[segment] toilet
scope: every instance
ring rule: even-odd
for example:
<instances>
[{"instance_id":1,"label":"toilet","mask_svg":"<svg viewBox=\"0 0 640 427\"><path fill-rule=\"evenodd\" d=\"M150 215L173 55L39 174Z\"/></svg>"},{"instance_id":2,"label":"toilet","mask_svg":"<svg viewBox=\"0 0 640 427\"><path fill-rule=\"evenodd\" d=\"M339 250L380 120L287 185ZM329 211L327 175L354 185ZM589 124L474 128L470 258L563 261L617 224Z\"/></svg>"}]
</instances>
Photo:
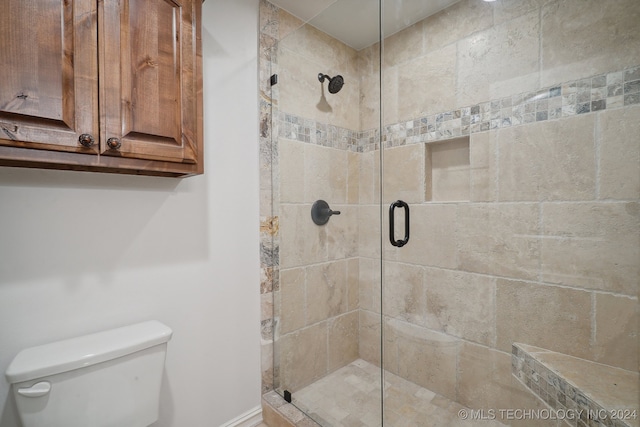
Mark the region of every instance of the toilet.
<instances>
[{"instance_id":1,"label":"toilet","mask_svg":"<svg viewBox=\"0 0 640 427\"><path fill-rule=\"evenodd\" d=\"M149 321L137 324L25 349L14 358L5 374L12 387L21 421L24 427L146 427L158 420L160 389L164 366L167 344L172 335L172 329L157 321Z\"/></svg>"}]
</instances>

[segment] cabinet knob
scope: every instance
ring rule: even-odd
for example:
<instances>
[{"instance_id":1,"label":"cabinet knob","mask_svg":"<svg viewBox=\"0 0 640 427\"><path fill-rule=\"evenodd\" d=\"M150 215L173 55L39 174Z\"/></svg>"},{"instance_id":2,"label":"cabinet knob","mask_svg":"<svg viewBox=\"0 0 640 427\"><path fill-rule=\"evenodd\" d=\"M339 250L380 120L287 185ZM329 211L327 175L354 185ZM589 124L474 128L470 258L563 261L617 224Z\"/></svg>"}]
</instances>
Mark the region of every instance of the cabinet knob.
<instances>
[{"instance_id":1,"label":"cabinet knob","mask_svg":"<svg viewBox=\"0 0 640 427\"><path fill-rule=\"evenodd\" d=\"M79 137L79 142L82 146L86 147L90 147L95 144L95 140L93 136L89 134L81 134Z\"/></svg>"},{"instance_id":2,"label":"cabinet knob","mask_svg":"<svg viewBox=\"0 0 640 427\"><path fill-rule=\"evenodd\" d=\"M121 146L121 142L119 138L112 137L107 140L107 144L110 149L114 149L115 150L120 148Z\"/></svg>"}]
</instances>

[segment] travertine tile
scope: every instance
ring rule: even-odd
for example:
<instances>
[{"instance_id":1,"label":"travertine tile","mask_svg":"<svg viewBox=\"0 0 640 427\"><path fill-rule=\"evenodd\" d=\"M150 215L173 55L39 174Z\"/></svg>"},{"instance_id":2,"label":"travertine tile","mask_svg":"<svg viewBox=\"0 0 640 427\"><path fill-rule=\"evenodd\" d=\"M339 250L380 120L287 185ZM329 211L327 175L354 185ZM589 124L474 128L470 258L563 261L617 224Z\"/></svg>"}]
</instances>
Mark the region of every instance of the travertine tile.
<instances>
[{"instance_id":1,"label":"travertine tile","mask_svg":"<svg viewBox=\"0 0 640 427\"><path fill-rule=\"evenodd\" d=\"M468 273L434 268L425 268L425 284L427 303L427 327L445 332L445 333L490 346L495 344L495 278Z\"/></svg>"},{"instance_id":2,"label":"travertine tile","mask_svg":"<svg viewBox=\"0 0 640 427\"><path fill-rule=\"evenodd\" d=\"M586 288L603 290L636 296L640 277L640 243L637 238L640 227L640 204L633 202L595 202L593 203L545 203L542 208L543 236L541 251L541 268L544 281Z\"/></svg>"},{"instance_id":3,"label":"travertine tile","mask_svg":"<svg viewBox=\"0 0 640 427\"><path fill-rule=\"evenodd\" d=\"M265 0L261 0L259 3L259 16L260 34L267 34L273 37L277 37L278 24L278 13L279 9L269 2Z\"/></svg>"},{"instance_id":4,"label":"travertine tile","mask_svg":"<svg viewBox=\"0 0 640 427\"><path fill-rule=\"evenodd\" d=\"M360 86L361 90L359 108L359 125L358 130L363 130L376 128L380 126L380 76L377 74L360 75ZM384 86L385 101L391 101L390 95L390 87L386 83ZM385 73L385 82L391 83L396 81L391 79ZM387 108L387 104L385 102L385 112Z\"/></svg>"},{"instance_id":5,"label":"travertine tile","mask_svg":"<svg viewBox=\"0 0 640 427\"><path fill-rule=\"evenodd\" d=\"M295 427L295 424L289 421L275 409L271 406L267 404L263 403L262 408L262 415L263 419L269 427Z\"/></svg>"},{"instance_id":6,"label":"travertine tile","mask_svg":"<svg viewBox=\"0 0 640 427\"><path fill-rule=\"evenodd\" d=\"M462 404L472 408L487 409L507 408L511 407L511 397L514 391L511 384L511 354L465 342L461 345L458 366L458 401Z\"/></svg>"},{"instance_id":7,"label":"travertine tile","mask_svg":"<svg viewBox=\"0 0 640 427\"><path fill-rule=\"evenodd\" d=\"M488 4L471 0L463 0L424 20L424 37L425 48L426 52L433 52L433 51L462 39L474 33L488 28L493 24L492 7Z\"/></svg>"},{"instance_id":8,"label":"travertine tile","mask_svg":"<svg viewBox=\"0 0 640 427\"><path fill-rule=\"evenodd\" d=\"M266 342L261 342L261 384L262 382L261 392L265 393L272 390L274 387L274 353L274 346L272 341Z\"/></svg>"},{"instance_id":9,"label":"travertine tile","mask_svg":"<svg viewBox=\"0 0 640 427\"><path fill-rule=\"evenodd\" d=\"M272 292L268 293L262 294L260 296L261 303L260 301L261 311L261 321L272 318L274 311L273 293Z\"/></svg>"},{"instance_id":10,"label":"travertine tile","mask_svg":"<svg viewBox=\"0 0 640 427\"><path fill-rule=\"evenodd\" d=\"M307 316L307 326L315 323L346 312L347 304L346 261L334 261L325 264L315 265L307 267L306 280L306 300L305 305Z\"/></svg>"},{"instance_id":11,"label":"travertine tile","mask_svg":"<svg viewBox=\"0 0 640 427\"><path fill-rule=\"evenodd\" d=\"M280 219L280 245L279 254L281 267L286 268L300 266L312 263L325 262L328 258L328 253L327 228L318 226L313 223L310 216L311 204L299 205L285 204L281 204L280 207L281 214Z\"/></svg>"},{"instance_id":12,"label":"travertine tile","mask_svg":"<svg viewBox=\"0 0 640 427\"><path fill-rule=\"evenodd\" d=\"M399 368L399 359L398 336L398 324L402 324L400 320L395 320L384 315L382 339L384 368L385 371L396 375L400 375Z\"/></svg>"},{"instance_id":13,"label":"travertine tile","mask_svg":"<svg viewBox=\"0 0 640 427\"><path fill-rule=\"evenodd\" d=\"M353 258L348 260L347 261L347 292L348 296L347 307L347 311L351 311L360 308L359 298L360 298L360 258Z\"/></svg>"},{"instance_id":14,"label":"travertine tile","mask_svg":"<svg viewBox=\"0 0 640 427\"><path fill-rule=\"evenodd\" d=\"M359 277L359 296L360 308L370 311L380 313L381 287L381 263L380 259L366 258L360 258Z\"/></svg>"},{"instance_id":15,"label":"travertine tile","mask_svg":"<svg viewBox=\"0 0 640 427\"><path fill-rule=\"evenodd\" d=\"M292 332L305 326L305 274L305 270L302 268L289 269L281 270L280 275L281 282L280 287L280 322L279 326L280 334L285 334Z\"/></svg>"},{"instance_id":16,"label":"travertine tile","mask_svg":"<svg viewBox=\"0 0 640 427\"><path fill-rule=\"evenodd\" d=\"M640 3L634 0L623 0L611 2L604 2L596 0L555 0L542 8L542 86L550 85L636 65L640 56L640 28L637 24L640 14Z\"/></svg>"},{"instance_id":17,"label":"travertine tile","mask_svg":"<svg viewBox=\"0 0 640 427\"><path fill-rule=\"evenodd\" d=\"M374 43L374 44L359 51L358 50L358 55L357 62L359 74L362 76L368 76L372 74L379 74L380 66L380 43Z\"/></svg>"},{"instance_id":18,"label":"travertine tile","mask_svg":"<svg viewBox=\"0 0 640 427\"><path fill-rule=\"evenodd\" d=\"M456 46L452 45L433 52L428 56L418 57L409 62L404 63L398 67L398 108L399 118L404 120L416 118L421 116L450 110L456 108Z\"/></svg>"},{"instance_id":19,"label":"travertine tile","mask_svg":"<svg viewBox=\"0 0 640 427\"><path fill-rule=\"evenodd\" d=\"M296 205L284 204L280 204L280 227L279 231L280 243L279 260L281 268L285 268L304 265L304 250L299 249L304 246L304 239L301 232L303 225L299 219L299 210Z\"/></svg>"},{"instance_id":20,"label":"travertine tile","mask_svg":"<svg viewBox=\"0 0 640 427\"><path fill-rule=\"evenodd\" d=\"M472 135L469 146L470 150L470 200L477 202L488 202L497 200L497 148L495 132L483 132Z\"/></svg>"},{"instance_id":21,"label":"travertine tile","mask_svg":"<svg viewBox=\"0 0 640 427\"><path fill-rule=\"evenodd\" d=\"M385 259L427 266L457 268L456 226L458 205L453 204L410 204L410 239L408 244L400 248L393 247L386 236L384 237ZM402 222L397 222L397 238L402 238L402 228L404 223L402 218ZM385 210L384 226L388 226L388 214Z\"/></svg>"},{"instance_id":22,"label":"travertine tile","mask_svg":"<svg viewBox=\"0 0 640 427\"><path fill-rule=\"evenodd\" d=\"M385 316L402 320L419 325L424 326L426 321L426 305L423 278L423 269L417 266L388 261L384 263L383 299L384 303L383 309Z\"/></svg>"},{"instance_id":23,"label":"travertine tile","mask_svg":"<svg viewBox=\"0 0 640 427\"><path fill-rule=\"evenodd\" d=\"M498 421L462 419L459 414L464 409L468 415L468 409L445 397L368 363L363 360L357 360L293 394L293 403L298 407L302 408L318 423L325 426L344 427L356 426L365 427L380 427L384 411L384 424L396 427L441 427L445 426L458 427L496 427L503 426ZM384 375L384 388L381 387L381 375ZM306 427L304 420L296 426ZM282 404L279 408L289 408Z\"/></svg>"},{"instance_id":24,"label":"travertine tile","mask_svg":"<svg viewBox=\"0 0 640 427\"><path fill-rule=\"evenodd\" d=\"M335 43L324 44L320 41L315 41L310 37L299 42L307 49L311 48L306 43L312 43L317 55L326 50L331 52L326 59L318 59L314 56L309 57L310 50L298 51L290 49L294 34L300 33L301 29L296 31L286 40L288 44L281 44L278 51L279 81L279 106L282 111L294 113L300 116L346 128L353 129L358 129L360 119L358 111L359 100L359 78L355 72L348 72L349 68L355 70L355 54L353 54L353 64L345 61L347 57L340 49L334 50ZM318 79L319 70L331 76L339 74L343 76L345 84L339 94L330 94L327 89L327 82L321 84ZM334 52L345 62L329 59L335 57ZM327 65L332 62L337 65ZM302 28L309 28L308 24Z\"/></svg>"},{"instance_id":25,"label":"travertine tile","mask_svg":"<svg viewBox=\"0 0 640 427\"><path fill-rule=\"evenodd\" d=\"M535 11L472 35L458 42L457 106L472 105L515 94L538 89L539 69L539 13Z\"/></svg>"},{"instance_id":26,"label":"travertine tile","mask_svg":"<svg viewBox=\"0 0 640 427\"><path fill-rule=\"evenodd\" d=\"M300 203L304 201L304 181L299 178L304 175L304 144L299 142L280 139L278 153L279 157L280 189L280 202L287 202Z\"/></svg>"},{"instance_id":27,"label":"travertine tile","mask_svg":"<svg viewBox=\"0 0 640 427\"><path fill-rule=\"evenodd\" d=\"M380 356L381 350L380 346L381 326L381 318L380 314L364 310L359 310L359 357L370 363L380 366L381 357Z\"/></svg>"},{"instance_id":28,"label":"travertine tile","mask_svg":"<svg viewBox=\"0 0 640 427\"><path fill-rule=\"evenodd\" d=\"M281 337L276 346L280 363L279 367L280 375L280 387L293 392L326 375L327 371L327 325L325 321Z\"/></svg>"},{"instance_id":29,"label":"travertine tile","mask_svg":"<svg viewBox=\"0 0 640 427\"><path fill-rule=\"evenodd\" d=\"M528 13L536 10L553 0L508 0L504 1L500 1L492 4L495 23L497 25L501 23L521 16Z\"/></svg>"},{"instance_id":30,"label":"travertine tile","mask_svg":"<svg viewBox=\"0 0 640 427\"><path fill-rule=\"evenodd\" d=\"M318 63L324 63L326 67L334 68L342 65L348 61L354 55L355 50L336 39L314 27L313 25L307 24L298 29L281 42L281 47L292 50L304 56L310 61ZM349 69L348 71L355 71L355 69Z\"/></svg>"},{"instance_id":31,"label":"travertine tile","mask_svg":"<svg viewBox=\"0 0 640 427\"><path fill-rule=\"evenodd\" d=\"M638 144L638 135L640 135L640 107L630 107L622 109L603 112L599 116L598 134L600 145L599 156L600 160L599 165L599 199L628 199L635 200L640 199L640 144Z\"/></svg>"},{"instance_id":32,"label":"travertine tile","mask_svg":"<svg viewBox=\"0 0 640 427\"><path fill-rule=\"evenodd\" d=\"M358 240L359 234L358 230L359 226L359 216L358 218L359 209L357 205L343 205L330 203L330 208L341 213L338 215L331 216L329 222L321 226L314 225L319 228L323 228L326 235L327 249L327 258L330 260L335 260L354 257L358 254L358 250L359 244ZM310 215L309 211L309 221L312 221Z\"/></svg>"},{"instance_id":33,"label":"travertine tile","mask_svg":"<svg viewBox=\"0 0 640 427\"><path fill-rule=\"evenodd\" d=\"M344 315L336 317L328 321L328 367L329 373L350 363L359 357L358 335L359 331L359 316L358 311L353 311Z\"/></svg>"},{"instance_id":34,"label":"travertine tile","mask_svg":"<svg viewBox=\"0 0 640 427\"><path fill-rule=\"evenodd\" d=\"M346 151L309 144L305 144L304 159L304 173L298 176L298 180L304 176L305 202L312 203L319 199L325 200L331 205L347 203L347 179L349 170Z\"/></svg>"},{"instance_id":35,"label":"travertine tile","mask_svg":"<svg viewBox=\"0 0 640 427\"><path fill-rule=\"evenodd\" d=\"M359 206L359 225L358 229L359 255L370 258L376 258L380 256L380 241L381 231L380 208L381 207L374 205Z\"/></svg>"},{"instance_id":36,"label":"travertine tile","mask_svg":"<svg viewBox=\"0 0 640 427\"><path fill-rule=\"evenodd\" d=\"M538 217L539 219L539 207L534 204L461 204L458 208L458 217L456 233L458 244L459 268L466 271L476 272L500 276L522 278L537 278L540 252Z\"/></svg>"},{"instance_id":37,"label":"travertine tile","mask_svg":"<svg viewBox=\"0 0 640 427\"><path fill-rule=\"evenodd\" d=\"M538 411L549 408L543 401L536 396L523 384L515 377L511 375L511 381L513 393L511 397L511 403L509 408L516 408L526 410L534 410ZM520 419L515 419L509 420L511 426L518 427L566 427L566 425L562 424L558 420L540 419L541 417L537 419L520 417Z\"/></svg>"},{"instance_id":38,"label":"travertine tile","mask_svg":"<svg viewBox=\"0 0 640 427\"><path fill-rule=\"evenodd\" d=\"M260 185L260 192L259 205L260 215L264 217L275 215L279 215L279 211L274 206L274 197L279 197L279 189L272 189L279 184L279 180L272 180L271 162L269 160L269 165L268 167L261 161L259 173ZM277 169L278 165L275 166Z\"/></svg>"},{"instance_id":39,"label":"travertine tile","mask_svg":"<svg viewBox=\"0 0 640 427\"><path fill-rule=\"evenodd\" d=\"M590 293L583 291L531 283L520 282L502 279L497 279L496 310L497 349L510 353L513 342L520 342L580 357L588 357L590 352L588 346L591 335L591 298Z\"/></svg>"},{"instance_id":40,"label":"travertine tile","mask_svg":"<svg viewBox=\"0 0 640 427\"><path fill-rule=\"evenodd\" d=\"M502 129L498 132L499 156L499 196L501 201L570 200L592 200L595 196L595 168L594 137L595 115L587 115L573 118Z\"/></svg>"},{"instance_id":41,"label":"travertine tile","mask_svg":"<svg viewBox=\"0 0 640 427\"><path fill-rule=\"evenodd\" d=\"M384 170L384 195L385 201L389 203L396 200L401 199L408 203L420 203L424 201L425 191L425 148L424 144L415 144L410 146L398 147L384 150L384 156L383 160Z\"/></svg>"},{"instance_id":42,"label":"travertine tile","mask_svg":"<svg viewBox=\"0 0 640 427\"><path fill-rule=\"evenodd\" d=\"M409 378L418 385L429 389L451 399L455 399L456 377L456 360L458 352L459 341L450 336L394 319L388 320L388 326L393 329L396 339L398 366L398 375L404 378Z\"/></svg>"},{"instance_id":43,"label":"travertine tile","mask_svg":"<svg viewBox=\"0 0 640 427\"><path fill-rule=\"evenodd\" d=\"M638 337L639 313L637 299L605 294L595 294L595 337L592 347L595 361L628 370L637 370L639 359Z\"/></svg>"},{"instance_id":44,"label":"travertine tile","mask_svg":"<svg viewBox=\"0 0 640 427\"><path fill-rule=\"evenodd\" d=\"M382 113L382 121L383 125L389 125L400 121L407 118L400 115L402 107L401 106L404 101L400 96L399 91L399 67L392 67L384 70L382 77L381 100L377 102L383 106ZM379 114L371 117L369 122L362 120L362 130L369 128L380 126L380 121ZM373 82L380 81L379 76L374 76ZM366 122L374 126L365 127Z\"/></svg>"},{"instance_id":45,"label":"travertine tile","mask_svg":"<svg viewBox=\"0 0 640 427\"><path fill-rule=\"evenodd\" d=\"M360 160L359 181L360 188L359 195L359 201L361 205L370 204L368 205L379 203L380 199L379 191L380 187L380 151L369 151L371 152L359 153Z\"/></svg>"},{"instance_id":46,"label":"travertine tile","mask_svg":"<svg viewBox=\"0 0 640 427\"><path fill-rule=\"evenodd\" d=\"M360 154L352 152L348 152L347 155L347 193L346 202L350 204L359 204L360 177L360 160L359 158Z\"/></svg>"},{"instance_id":47,"label":"travertine tile","mask_svg":"<svg viewBox=\"0 0 640 427\"><path fill-rule=\"evenodd\" d=\"M420 56L424 54L423 46L424 20L423 20L384 39L383 60L383 66L386 68L393 67Z\"/></svg>"},{"instance_id":48,"label":"travertine tile","mask_svg":"<svg viewBox=\"0 0 640 427\"><path fill-rule=\"evenodd\" d=\"M283 9L277 7L278 11L277 17L278 23L278 35L280 40L284 39L304 25L304 22L298 18L292 15Z\"/></svg>"}]
</instances>

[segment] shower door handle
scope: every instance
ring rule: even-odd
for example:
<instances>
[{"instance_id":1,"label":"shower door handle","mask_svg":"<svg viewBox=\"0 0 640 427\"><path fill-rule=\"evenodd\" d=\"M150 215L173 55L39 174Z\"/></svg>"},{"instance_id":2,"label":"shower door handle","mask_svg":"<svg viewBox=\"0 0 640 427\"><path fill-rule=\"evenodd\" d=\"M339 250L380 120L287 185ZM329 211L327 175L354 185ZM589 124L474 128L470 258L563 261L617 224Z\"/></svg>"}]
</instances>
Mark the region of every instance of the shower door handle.
<instances>
[{"instance_id":1,"label":"shower door handle","mask_svg":"<svg viewBox=\"0 0 640 427\"><path fill-rule=\"evenodd\" d=\"M408 243L410 235L410 212L409 207L407 203L401 200L397 200L390 205L389 212L389 226L390 232L389 237L392 245L398 247L402 247ZM405 234L403 240L396 240L395 235L394 212L397 207L401 207L404 208L405 214Z\"/></svg>"}]
</instances>

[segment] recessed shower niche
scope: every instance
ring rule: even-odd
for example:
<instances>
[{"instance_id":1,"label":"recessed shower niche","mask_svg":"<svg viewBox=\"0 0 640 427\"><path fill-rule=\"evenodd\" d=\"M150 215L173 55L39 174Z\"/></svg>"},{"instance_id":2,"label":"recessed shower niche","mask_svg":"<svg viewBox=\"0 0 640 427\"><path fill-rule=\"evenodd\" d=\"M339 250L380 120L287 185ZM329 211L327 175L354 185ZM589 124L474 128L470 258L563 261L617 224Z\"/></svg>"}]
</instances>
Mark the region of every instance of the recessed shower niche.
<instances>
[{"instance_id":1,"label":"recessed shower niche","mask_svg":"<svg viewBox=\"0 0 640 427\"><path fill-rule=\"evenodd\" d=\"M426 189L426 201L470 201L470 158L469 137L462 137L441 142L428 144L425 149Z\"/></svg>"},{"instance_id":2,"label":"recessed shower niche","mask_svg":"<svg viewBox=\"0 0 640 427\"><path fill-rule=\"evenodd\" d=\"M384 154L385 176L385 199L401 199L411 203L453 201L470 201L470 159L469 136L431 143L414 144L386 149ZM423 176L423 179L406 179L407 176L414 177Z\"/></svg>"}]
</instances>

